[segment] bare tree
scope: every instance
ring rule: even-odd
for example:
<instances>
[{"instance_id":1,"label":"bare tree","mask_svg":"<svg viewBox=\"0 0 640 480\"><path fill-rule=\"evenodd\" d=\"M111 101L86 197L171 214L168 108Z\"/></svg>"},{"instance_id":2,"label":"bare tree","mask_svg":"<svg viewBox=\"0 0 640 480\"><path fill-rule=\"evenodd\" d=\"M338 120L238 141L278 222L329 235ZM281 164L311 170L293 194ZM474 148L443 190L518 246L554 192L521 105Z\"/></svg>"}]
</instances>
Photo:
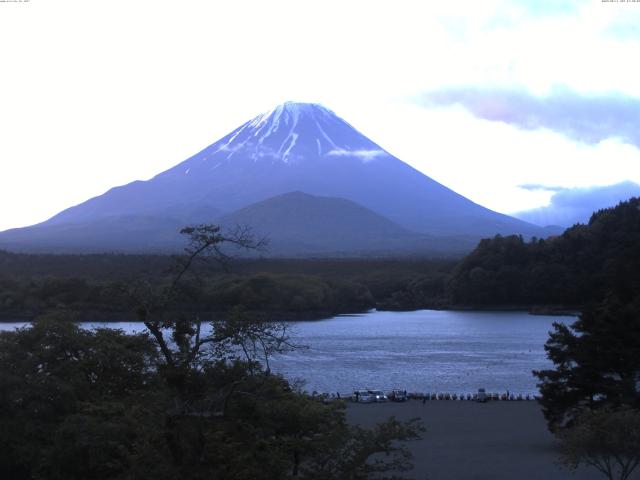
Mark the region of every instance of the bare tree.
<instances>
[{"instance_id":1,"label":"bare tree","mask_svg":"<svg viewBox=\"0 0 640 480\"><path fill-rule=\"evenodd\" d=\"M202 327L202 320L198 314L173 316L165 316L175 301L179 285L194 268L196 261L200 259L209 259L219 264L227 271L232 257L224 247L229 246L241 250L263 251L268 241L264 238L256 239L248 227L237 227L224 233L218 225L200 225L183 228L180 232L189 238L184 256L178 257L175 275L168 286L158 290L147 282L139 282L132 290L139 306L138 316L156 341L167 369L173 371L179 379L180 373L194 367L204 358L237 358L240 351L247 362L262 362L269 372L269 356L295 347L290 341L288 327L284 322L262 321L237 310L232 312L223 319L218 319L210 323L210 330L205 334Z\"/></svg>"},{"instance_id":2,"label":"bare tree","mask_svg":"<svg viewBox=\"0 0 640 480\"><path fill-rule=\"evenodd\" d=\"M248 314L240 308L236 308L223 320L212 321L213 334L210 338L212 343L219 349L217 353L218 357L229 354L233 357L239 354L250 364L259 361L264 365L267 374L271 372L269 359L275 354L282 353L298 348L305 348L302 346L293 344L290 339L287 322L261 321Z\"/></svg>"},{"instance_id":3,"label":"bare tree","mask_svg":"<svg viewBox=\"0 0 640 480\"><path fill-rule=\"evenodd\" d=\"M180 285L191 274L200 281L194 270L200 260L211 260L218 263L227 271L232 257L223 247L230 246L240 250L262 250L266 244L265 238L256 240L248 228L239 228L223 233L218 225L200 225L185 228L180 232L188 237L188 243L183 256L177 258L175 274L168 284L160 287L147 282L138 282L131 290L139 306L137 314L153 338L161 354L158 371L171 393L165 414L165 438L175 464L189 469L189 458L200 458L206 443L204 422L193 423L195 418L225 418L231 398L238 395L253 395L242 390L242 385L261 378L255 374L262 371L262 363L269 372L269 356L292 348L286 324L279 322L262 322L258 319L236 312L211 322L206 330L198 313L179 313ZM224 368L220 369L220 361L231 369L239 365L234 377L212 389L208 387L206 378L212 371L225 372ZM195 441L185 443L185 436L195 435ZM239 363L242 354L244 363Z\"/></svg>"}]
</instances>

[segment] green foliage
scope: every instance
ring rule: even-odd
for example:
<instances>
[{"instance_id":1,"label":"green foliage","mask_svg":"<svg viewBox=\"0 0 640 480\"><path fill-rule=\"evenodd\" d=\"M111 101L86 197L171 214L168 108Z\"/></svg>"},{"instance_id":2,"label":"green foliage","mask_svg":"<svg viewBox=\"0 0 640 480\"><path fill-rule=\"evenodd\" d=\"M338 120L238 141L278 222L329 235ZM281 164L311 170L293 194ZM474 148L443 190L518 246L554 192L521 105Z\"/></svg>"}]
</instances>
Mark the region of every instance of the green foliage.
<instances>
[{"instance_id":1,"label":"green foliage","mask_svg":"<svg viewBox=\"0 0 640 480\"><path fill-rule=\"evenodd\" d=\"M640 408L640 393L638 389L640 379L640 296L631 301L624 301L618 296L610 295L603 303L586 309L572 326L556 323L545 346L548 356L555 363L555 369L533 372L540 379L541 403L551 430L557 430L572 423L585 408L596 408L609 405L627 405Z\"/></svg>"},{"instance_id":2,"label":"green foliage","mask_svg":"<svg viewBox=\"0 0 640 480\"><path fill-rule=\"evenodd\" d=\"M0 474L1 478L100 478L83 476L71 477L64 474L57 476L52 472L57 468L51 462L61 460L55 450L67 441L75 427L92 428L95 415L108 409L121 408L136 398L143 398L154 382L152 366L157 353L146 335L127 335L117 330L100 330L93 332L82 330L63 318L44 318L34 322L32 327L0 334ZM117 424L101 424L99 428L113 429L114 441L120 441ZM82 436L84 442L100 442L100 435L92 436L86 431ZM87 445L88 449L100 447ZM74 448L81 448L75 441Z\"/></svg>"},{"instance_id":3,"label":"green foliage","mask_svg":"<svg viewBox=\"0 0 640 480\"><path fill-rule=\"evenodd\" d=\"M378 309L399 311L414 310L428 308L441 308L447 306L446 282L447 276L439 272L434 272L412 278L401 285L388 296L382 300L377 305Z\"/></svg>"},{"instance_id":4,"label":"green foliage","mask_svg":"<svg viewBox=\"0 0 640 480\"><path fill-rule=\"evenodd\" d=\"M573 426L560 434L561 448L561 462L573 470L582 464L595 468L610 480L627 480L640 463L640 410L627 408L617 409L605 408L597 411L588 410L581 414Z\"/></svg>"},{"instance_id":5,"label":"green foliage","mask_svg":"<svg viewBox=\"0 0 640 480\"><path fill-rule=\"evenodd\" d=\"M310 275L277 275L262 273L249 276L231 276L205 286L205 303L220 309L230 306L241 306L248 310L266 312L285 313L303 315L307 312L322 312L326 315L362 311L373 307L374 301L367 288L360 284L348 281L330 281Z\"/></svg>"},{"instance_id":6,"label":"green foliage","mask_svg":"<svg viewBox=\"0 0 640 480\"><path fill-rule=\"evenodd\" d=\"M412 469L411 455L405 445L397 442L409 441L419 438L419 434L425 430L416 418L407 422L399 422L392 416L387 422L379 424L372 430L367 430L356 426L334 429L323 439L326 443L326 448L302 469L306 478L317 480L336 478L347 480L364 480L372 478L379 478L398 479L403 478L398 474ZM390 477L380 476L388 472L393 472Z\"/></svg>"},{"instance_id":7,"label":"green foliage","mask_svg":"<svg viewBox=\"0 0 640 480\"><path fill-rule=\"evenodd\" d=\"M401 259L245 259L234 261L234 275L227 274L219 262L204 262L201 257L195 257L189 267L198 275L182 279L176 290L172 307L181 312L195 312L220 313L239 306L267 314L272 318L291 319L322 318L340 313L362 312L374 308L401 310L443 306L446 301L446 278L456 261L450 260ZM29 255L0 252L0 318L30 318L48 311L59 309L80 312L83 319L96 320L127 319L137 306L136 295L132 295L132 286L144 280L149 288L161 289L170 285L175 276L171 257L156 255Z\"/></svg>"},{"instance_id":8,"label":"green foliage","mask_svg":"<svg viewBox=\"0 0 640 480\"><path fill-rule=\"evenodd\" d=\"M558 305L581 306L591 302L602 300L611 288L626 299L640 289L640 199L634 198L615 207L594 213L588 225L577 225L565 231L561 236L544 240L533 239L529 242L518 236L503 237L499 236L481 241L477 248L456 266L448 286L451 302L456 305L486 306L507 305Z\"/></svg>"},{"instance_id":9,"label":"green foliage","mask_svg":"<svg viewBox=\"0 0 640 480\"><path fill-rule=\"evenodd\" d=\"M127 335L114 329L83 330L62 318L37 320L32 327L0 334L0 477L16 480L38 478L57 480L118 479L252 479L321 478L325 479L368 478L364 472L402 471L410 466L408 452L396 442L415 438L422 429L414 422L407 424L391 421L372 430L351 427L345 421L343 403L325 405L292 389L282 377L267 374L252 362L229 357L226 349L208 349L187 364L174 358L171 369L148 335ZM313 465L324 465L323 476L319 477ZM340 459L331 466L325 464L328 458ZM220 332L220 338L227 338L226 332Z\"/></svg>"}]
</instances>

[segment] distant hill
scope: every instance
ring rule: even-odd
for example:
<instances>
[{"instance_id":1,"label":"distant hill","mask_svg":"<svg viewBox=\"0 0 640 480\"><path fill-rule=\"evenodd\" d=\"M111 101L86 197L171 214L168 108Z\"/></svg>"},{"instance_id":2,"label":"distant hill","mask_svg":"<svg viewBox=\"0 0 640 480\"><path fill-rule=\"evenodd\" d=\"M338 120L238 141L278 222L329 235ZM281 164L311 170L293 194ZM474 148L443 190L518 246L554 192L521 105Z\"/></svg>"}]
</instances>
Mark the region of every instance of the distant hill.
<instances>
[{"instance_id":1,"label":"distant hill","mask_svg":"<svg viewBox=\"0 0 640 480\"><path fill-rule=\"evenodd\" d=\"M394 236L400 229L439 238L443 245L451 244L451 237L475 240L498 233L545 237L549 231L526 222L486 209L438 183L388 153L329 110L318 105L288 102L251 120L194 156L147 181L137 181L121 186L61 212L45 222L31 227L0 233L0 247L25 250L71 251L75 249L94 251L109 249L118 251L171 248L177 225L206 223L254 204L291 192L302 192L313 196L337 198L352 202L386 219L387 226L395 223ZM325 235L325 245L304 243L311 235L297 237L303 244L279 243L293 252L308 251L312 247L327 252L336 250L335 238ZM287 219L271 217L270 231L287 230ZM307 228L319 233L322 226L307 224ZM339 248L343 252L353 251L355 244ZM412 250L413 246L396 243L401 250ZM346 220L335 219L333 225L346 224ZM432 243L422 244L427 250ZM380 229L383 222L378 218Z\"/></svg>"},{"instance_id":2,"label":"distant hill","mask_svg":"<svg viewBox=\"0 0 640 480\"><path fill-rule=\"evenodd\" d=\"M338 255L342 252L390 254L394 253L407 254L429 251L435 254L463 254L475 245L472 240L463 237L446 239L418 234L411 232L380 215L354 202L340 198L320 197L298 192L292 192L256 203L220 218L216 221L222 226L231 227L235 225L250 225L256 235L269 237L269 253L273 255L321 255L331 253Z\"/></svg>"}]
</instances>

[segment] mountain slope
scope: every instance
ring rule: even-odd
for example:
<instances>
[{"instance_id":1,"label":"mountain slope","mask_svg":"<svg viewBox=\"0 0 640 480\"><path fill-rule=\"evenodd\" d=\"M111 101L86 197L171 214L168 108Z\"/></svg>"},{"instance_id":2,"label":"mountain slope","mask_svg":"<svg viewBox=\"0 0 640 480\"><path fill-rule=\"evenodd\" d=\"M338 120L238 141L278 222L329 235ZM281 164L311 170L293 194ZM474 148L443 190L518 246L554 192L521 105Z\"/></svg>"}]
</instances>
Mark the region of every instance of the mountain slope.
<instances>
[{"instance_id":1,"label":"mountain slope","mask_svg":"<svg viewBox=\"0 0 640 480\"><path fill-rule=\"evenodd\" d=\"M444 236L466 236L476 239L498 233L544 236L546 232L536 226L492 211L478 205L434 181L391 155L324 107L312 104L285 103L239 127L223 138L187 160L147 181L138 181L112 189L102 195L65 210L47 221L23 231L22 238L26 241L33 236L43 237L55 225L57 232L105 220L135 234L136 226L127 224L139 217L157 219L159 236L167 234L161 222L169 220L182 224L211 221L208 212L229 213L272 197L296 191L316 196L340 198L354 202L384 217L405 229L424 234ZM8 237L16 239L16 231L0 235L0 246L7 244ZM145 244L131 237L132 244Z\"/></svg>"},{"instance_id":2,"label":"mountain slope","mask_svg":"<svg viewBox=\"0 0 640 480\"><path fill-rule=\"evenodd\" d=\"M339 197L354 201L383 215L409 229L434 234L471 234L483 236L498 233L537 234L537 228L530 224L489 210L476 204L429 178L391 155L327 109L311 104L286 103L249 121L220 140L189 159L145 182L140 181L112 189L105 194L63 212L46 223L59 223L103 216L137 213L152 213L177 204L189 205L205 203L229 212L267 198L293 191L300 191L315 195Z\"/></svg>"},{"instance_id":3,"label":"mountain slope","mask_svg":"<svg viewBox=\"0 0 640 480\"><path fill-rule=\"evenodd\" d=\"M139 214L104 217L97 220L87 220L78 222L59 224L42 224L35 226L9 230L0 234L0 248L18 252L59 253L142 252L172 252L182 247L184 243L179 232L186 224L178 219Z\"/></svg>"}]
</instances>

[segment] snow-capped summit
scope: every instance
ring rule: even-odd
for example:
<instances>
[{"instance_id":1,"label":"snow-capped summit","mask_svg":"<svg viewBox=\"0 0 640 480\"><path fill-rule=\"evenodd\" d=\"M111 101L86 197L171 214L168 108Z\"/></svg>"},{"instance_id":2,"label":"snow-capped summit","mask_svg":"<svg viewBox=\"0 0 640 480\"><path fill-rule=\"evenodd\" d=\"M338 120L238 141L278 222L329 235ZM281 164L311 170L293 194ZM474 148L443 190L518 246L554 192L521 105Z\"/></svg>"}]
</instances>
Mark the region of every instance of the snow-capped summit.
<instances>
[{"instance_id":1,"label":"snow-capped summit","mask_svg":"<svg viewBox=\"0 0 640 480\"><path fill-rule=\"evenodd\" d=\"M377 145L361 134L330 110L320 105L309 103L286 102L254 118L238 128L191 159L175 167L187 174L194 174L204 168L218 168L222 163L244 161L293 163L315 161L327 157L348 157L365 162L390 155ZM174 168L168 172L175 173Z\"/></svg>"},{"instance_id":2,"label":"snow-capped summit","mask_svg":"<svg viewBox=\"0 0 640 480\"><path fill-rule=\"evenodd\" d=\"M463 235L470 238L515 233L544 236L543 230L525 222L494 212L474 203L440 184L391 155L328 109L316 104L287 102L250 120L207 148L148 181L136 181L110 190L106 193L64 211L47 221L26 231L20 241L25 244L27 237L55 229L60 245L64 244L68 225L82 225L81 231L90 230L86 225L99 225L94 231L122 231L122 225L134 225L136 234L154 239L179 225L197 222L212 222L247 206L292 192L302 192L307 195L347 200L386 218L405 230L433 235ZM287 208L294 208L300 197L285 196ZM266 202L266 207L250 211L274 211L274 202ZM269 225L279 225L276 217Z\"/></svg>"}]
</instances>

